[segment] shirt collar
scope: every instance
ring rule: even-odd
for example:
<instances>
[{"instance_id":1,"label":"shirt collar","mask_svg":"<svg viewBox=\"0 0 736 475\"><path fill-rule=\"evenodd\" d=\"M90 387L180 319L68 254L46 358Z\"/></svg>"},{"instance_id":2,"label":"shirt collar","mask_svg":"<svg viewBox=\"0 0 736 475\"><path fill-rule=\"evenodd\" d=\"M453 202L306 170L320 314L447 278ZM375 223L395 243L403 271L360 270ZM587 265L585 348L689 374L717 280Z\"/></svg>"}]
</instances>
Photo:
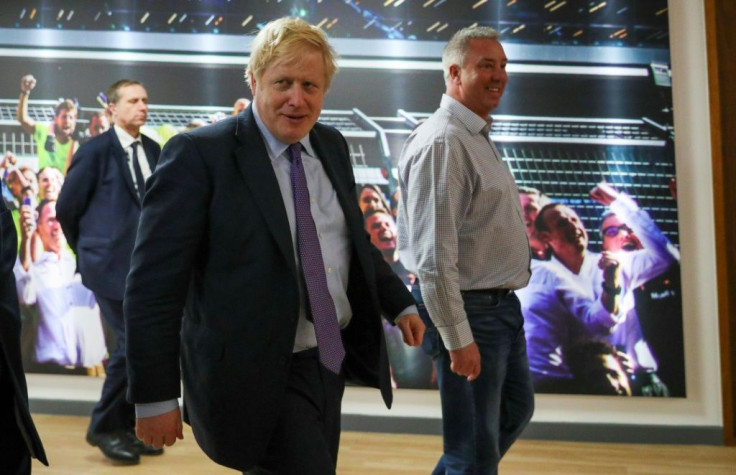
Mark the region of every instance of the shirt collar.
<instances>
[{"instance_id":1,"label":"shirt collar","mask_svg":"<svg viewBox=\"0 0 736 475\"><path fill-rule=\"evenodd\" d=\"M440 105L440 108L447 110L452 116L457 118L471 133L476 134L482 133L483 129L487 124L491 124L493 119L489 115L485 120L479 116L456 99L446 94L443 94Z\"/></svg>"},{"instance_id":2,"label":"shirt collar","mask_svg":"<svg viewBox=\"0 0 736 475\"><path fill-rule=\"evenodd\" d=\"M136 138L132 136L123 129L116 124L113 127L118 138L124 150L125 149L129 148L132 143L136 141L140 141L140 135Z\"/></svg>"},{"instance_id":3,"label":"shirt collar","mask_svg":"<svg viewBox=\"0 0 736 475\"><path fill-rule=\"evenodd\" d=\"M282 156L288 148L290 144L287 144L279 140L274 136L263 122L259 115L257 105L254 98L252 109L257 126L265 142L269 157L272 161ZM303 147L307 154L313 157L317 157L310 143L309 134L299 140L299 142Z\"/></svg>"}]
</instances>

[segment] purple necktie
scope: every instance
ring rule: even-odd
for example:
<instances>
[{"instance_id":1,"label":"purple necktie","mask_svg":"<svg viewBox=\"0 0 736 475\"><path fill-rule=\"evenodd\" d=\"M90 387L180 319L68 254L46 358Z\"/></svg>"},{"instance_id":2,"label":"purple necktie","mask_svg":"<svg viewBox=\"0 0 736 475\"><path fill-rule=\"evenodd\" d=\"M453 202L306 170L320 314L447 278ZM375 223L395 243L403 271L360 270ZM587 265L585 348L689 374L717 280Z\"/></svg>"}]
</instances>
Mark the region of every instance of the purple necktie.
<instances>
[{"instance_id":1,"label":"purple necktie","mask_svg":"<svg viewBox=\"0 0 736 475\"><path fill-rule=\"evenodd\" d=\"M289 154L291 162L291 171L290 175L294 199L297 229L298 250L303 274L306 285L309 306L313 320L319 351L320 362L328 369L334 373L339 374L345 354L343 346L334 302L329 292L319 239L310 209L310 198L301 155L301 143L289 145Z\"/></svg>"}]
</instances>

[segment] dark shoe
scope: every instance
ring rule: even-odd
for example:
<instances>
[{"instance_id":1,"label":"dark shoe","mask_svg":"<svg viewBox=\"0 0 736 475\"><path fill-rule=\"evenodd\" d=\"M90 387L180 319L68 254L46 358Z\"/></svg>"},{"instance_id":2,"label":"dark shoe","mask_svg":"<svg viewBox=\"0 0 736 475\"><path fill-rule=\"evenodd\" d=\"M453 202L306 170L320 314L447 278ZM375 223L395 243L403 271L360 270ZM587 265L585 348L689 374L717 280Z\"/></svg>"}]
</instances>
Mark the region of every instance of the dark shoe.
<instances>
[{"instance_id":1,"label":"dark shoe","mask_svg":"<svg viewBox=\"0 0 736 475\"><path fill-rule=\"evenodd\" d=\"M130 442L133 449L140 455L150 456L154 456L163 454L164 450L163 448L157 448L151 445L148 445L139 439L137 437L133 432L126 432L126 436L127 436Z\"/></svg>"},{"instance_id":2,"label":"dark shoe","mask_svg":"<svg viewBox=\"0 0 736 475\"><path fill-rule=\"evenodd\" d=\"M127 464L137 464L140 460L140 456L128 439L123 435L111 433L112 434L99 434L95 435L88 432L86 439L90 445L98 447L106 457L117 462Z\"/></svg>"}]
</instances>

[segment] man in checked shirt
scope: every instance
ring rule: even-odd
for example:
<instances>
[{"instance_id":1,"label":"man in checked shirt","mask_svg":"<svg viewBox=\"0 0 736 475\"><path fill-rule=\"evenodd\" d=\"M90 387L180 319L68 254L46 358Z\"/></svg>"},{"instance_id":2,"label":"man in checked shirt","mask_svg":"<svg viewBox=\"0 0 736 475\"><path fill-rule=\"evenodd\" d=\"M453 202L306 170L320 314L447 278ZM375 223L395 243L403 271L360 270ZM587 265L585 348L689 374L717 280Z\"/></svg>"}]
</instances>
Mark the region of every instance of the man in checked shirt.
<instances>
[{"instance_id":1,"label":"man in checked shirt","mask_svg":"<svg viewBox=\"0 0 736 475\"><path fill-rule=\"evenodd\" d=\"M401 196L398 218L399 251L402 262L419 277L413 293L428 324L424 347L435 358L442 403L444 452L433 474L496 474L499 462L530 420L534 405L533 388L529 372L520 303L513 291L526 286L530 276L530 249L515 181L490 139L491 111L498 106L507 81L507 59L496 31L488 27L468 27L457 32L445 48L442 59L446 88L439 109L413 132L405 144L399 164Z\"/></svg>"}]
</instances>

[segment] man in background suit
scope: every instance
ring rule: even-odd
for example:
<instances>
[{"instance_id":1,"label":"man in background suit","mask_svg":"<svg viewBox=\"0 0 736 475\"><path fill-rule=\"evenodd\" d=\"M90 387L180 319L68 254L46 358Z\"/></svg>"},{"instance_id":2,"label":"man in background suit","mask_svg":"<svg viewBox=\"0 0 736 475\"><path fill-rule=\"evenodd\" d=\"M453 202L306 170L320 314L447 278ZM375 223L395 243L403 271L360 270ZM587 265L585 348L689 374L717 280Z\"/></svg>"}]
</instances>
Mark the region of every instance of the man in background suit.
<instances>
[{"instance_id":1,"label":"man in background suit","mask_svg":"<svg viewBox=\"0 0 736 475\"><path fill-rule=\"evenodd\" d=\"M107 92L109 106L114 118L114 127L84 144L75 154L57 203L57 217L70 245L77 255L77 265L85 286L92 290L105 320L116 336L117 343L109 358L101 398L93 410L86 441L97 447L108 457L121 463L138 463L140 454L152 455L160 454L161 450L145 447L134 435L134 406L126 401L127 382L125 352L126 343L122 304L127 273L134 244L146 179L152 172L158 160L160 149L157 143L139 132L147 120L148 102L147 92L140 82L125 79L115 82Z\"/></svg>"},{"instance_id":2,"label":"man in background suit","mask_svg":"<svg viewBox=\"0 0 736 475\"><path fill-rule=\"evenodd\" d=\"M17 255L17 236L11 213L4 201L0 199L0 426L2 433L0 440L0 463L3 473L24 474L31 473L31 456L48 465L43 446L34 426L28 407L28 398L26 382L22 364L20 344L21 321L13 269Z\"/></svg>"},{"instance_id":3,"label":"man in background suit","mask_svg":"<svg viewBox=\"0 0 736 475\"><path fill-rule=\"evenodd\" d=\"M172 137L151 180L143 210L125 295L130 400L136 403L138 437L157 447L173 444L183 433L178 402L181 375L184 383L184 415L202 449L216 462L249 473L292 473L324 475L335 472L340 432L340 412L345 380L379 388L388 406L392 399L385 339L381 319L381 311L401 328L406 344L419 345L424 329L409 292L369 241L355 197L355 184L347 143L339 131L316 122L336 67L336 54L323 31L299 19L285 18L268 23L254 40L246 77L254 94L254 102L239 115Z\"/></svg>"}]
</instances>

